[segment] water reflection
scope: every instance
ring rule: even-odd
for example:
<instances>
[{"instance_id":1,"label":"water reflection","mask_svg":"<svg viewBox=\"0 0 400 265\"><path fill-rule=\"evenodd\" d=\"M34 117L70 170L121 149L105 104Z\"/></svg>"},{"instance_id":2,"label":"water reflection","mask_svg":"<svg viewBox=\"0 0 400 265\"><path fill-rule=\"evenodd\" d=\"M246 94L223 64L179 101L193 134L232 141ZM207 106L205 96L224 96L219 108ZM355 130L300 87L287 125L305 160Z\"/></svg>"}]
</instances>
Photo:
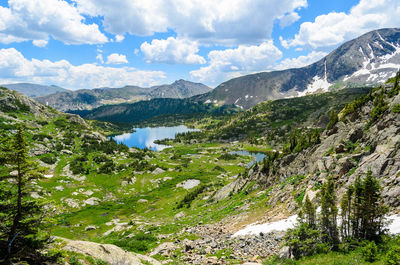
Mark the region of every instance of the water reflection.
<instances>
[{"instance_id":1,"label":"water reflection","mask_svg":"<svg viewBox=\"0 0 400 265\"><path fill-rule=\"evenodd\" d=\"M183 125L178 126L170 127L162 127L132 128L136 131L132 133L127 133L113 137L118 143L122 143L130 147L134 147L144 149L145 147L155 151L160 151L170 146L155 144L154 141L158 140L162 140L167 138L174 139L176 134L185 132L194 131L199 131L196 129L190 129Z\"/></svg>"},{"instance_id":2,"label":"water reflection","mask_svg":"<svg viewBox=\"0 0 400 265\"><path fill-rule=\"evenodd\" d=\"M248 163L248 167L251 167L254 163L262 161L267 155L265 153L257 152L239 151L231 151L230 154L235 154L245 156L253 156L254 158L255 159Z\"/></svg>"}]
</instances>

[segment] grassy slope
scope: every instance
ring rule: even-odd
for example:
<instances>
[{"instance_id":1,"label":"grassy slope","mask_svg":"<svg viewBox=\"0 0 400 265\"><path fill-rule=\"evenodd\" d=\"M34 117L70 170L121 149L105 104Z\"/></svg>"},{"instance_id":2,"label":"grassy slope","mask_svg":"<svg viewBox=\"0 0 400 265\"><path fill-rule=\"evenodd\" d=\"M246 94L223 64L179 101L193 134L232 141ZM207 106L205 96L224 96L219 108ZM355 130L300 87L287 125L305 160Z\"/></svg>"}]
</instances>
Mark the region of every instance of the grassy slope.
<instances>
[{"instance_id":1,"label":"grassy slope","mask_svg":"<svg viewBox=\"0 0 400 265\"><path fill-rule=\"evenodd\" d=\"M164 241L173 241L177 239L189 238L194 239L196 235L179 233L183 228L195 225L200 221L204 223L214 223L226 217L247 211L249 218L265 213L268 209L267 203L269 198L268 192L260 195L258 188L250 188L245 192L235 194L217 203L210 199L214 191L233 180L230 178L246 170L238 164L249 162L250 158L245 156L226 161L220 158L221 153L238 149L237 145L216 143L188 144L173 143L174 148L152 153L139 152L133 156L125 149L105 155L114 161L116 169L109 173L99 173L99 169L105 162L96 163L93 159L105 152L93 150L85 152L82 145L85 141L84 134L90 134L91 129L69 121L59 123L58 120L66 120L61 115L52 119L36 117L28 113L20 113L16 112L9 115L27 123L30 121L41 125L29 127L28 134L31 143L41 143L47 145L58 142L71 142L62 149L71 150L72 154L64 153L60 150L51 149L53 155L58 159L55 165L42 164L49 174L54 174L53 178L41 180L38 184L39 195L51 200L57 209L57 224L51 232L55 235L75 239L80 239L117 244L130 251L145 252ZM180 188L176 188L176 184L188 179L198 179L208 188L195 197L190 207L177 209L176 205L190 192ZM358 253L343 254L331 253L326 255L308 258L300 261L300 264L332 264L332 260L344 262L336 264L347 264ZM83 167L89 172L70 177L64 168L83 153L88 158ZM102 235L115 226L106 224L118 218L120 223L128 223L129 227L123 231L117 231L106 236ZM136 173L136 166L126 166L139 161L148 161L143 174ZM8 130L13 127L8 118L1 118L0 127ZM32 136L41 134L52 136L48 141L34 141ZM101 199L98 205L83 205L84 201L93 197ZM75 200L79 207L75 208L68 206L67 198ZM164 173L156 174L150 172L157 167L166 169ZM133 177L137 178L134 184L121 185ZM244 148L249 150L263 147L245 145ZM173 217L182 211L185 217L178 219ZM85 228L93 224L97 229L86 231ZM126 236L133 233L137 236L127 241ZM245 205L250 205L248 210L238 210ZM86 180L77 180L73 178L86 176ZM92 195L81 194L89 190L93 191ZM211 118L210 123L219 121ZM138 202L143 198L148 202ZM175 260L179 264L179 254ZM60 185L64 190L57 190ZM65 134L71 130L73 134ZM161 234L163 239L157 239Z\"/></svg>"}]
</instances>

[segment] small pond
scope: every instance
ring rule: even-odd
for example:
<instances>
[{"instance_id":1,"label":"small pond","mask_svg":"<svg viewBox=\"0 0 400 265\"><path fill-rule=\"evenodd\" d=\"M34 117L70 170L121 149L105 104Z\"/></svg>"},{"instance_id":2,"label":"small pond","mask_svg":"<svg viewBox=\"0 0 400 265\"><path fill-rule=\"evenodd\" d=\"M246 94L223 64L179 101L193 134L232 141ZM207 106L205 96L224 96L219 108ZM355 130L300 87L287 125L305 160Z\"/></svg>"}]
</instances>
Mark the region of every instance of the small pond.
<instances>
[{"instance_id":1,"label":"small pond","mask_svg":"<svg viewBox=\"0 0 400 265\"><path fill-rule=\"evenodd\" d=\"M230 154L235 154L245 156L253 156L254 158L254 160L248 163L248 167L251 167L254 163L262 161L267 155L267 154L259 152L255 152L241 151L231 151Z\"/></svg>"},{"instance_id":2,"label":"small pond","mask_svg":"<svg viewBox=\"0 0 400 265\"><path fill-rule=\"evenodd\" d=\"M114 136L114 138L118 143L122 143L130 147L135 147L141 149L147 148L156 151L160 151L170 146L153 143L157 140L170 139L174 139L177 133L181 133L193 131L199 131L196 129L191 129L183 125L179 126L169 127L157 127L137 128L133 128L134 132L132 133L127 133L120 135Z\"/></svg>"}]
</instances>

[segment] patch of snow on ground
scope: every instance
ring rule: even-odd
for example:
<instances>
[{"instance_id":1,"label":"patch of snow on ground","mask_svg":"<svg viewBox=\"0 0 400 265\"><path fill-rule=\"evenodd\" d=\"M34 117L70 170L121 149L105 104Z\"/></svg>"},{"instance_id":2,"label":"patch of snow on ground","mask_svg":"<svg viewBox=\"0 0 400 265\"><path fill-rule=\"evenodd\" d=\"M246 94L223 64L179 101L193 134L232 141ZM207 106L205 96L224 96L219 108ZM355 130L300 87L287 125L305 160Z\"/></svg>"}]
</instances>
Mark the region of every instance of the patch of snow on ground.
<instances>
[{"instance_id":1,"label":"patch of snow on ground","mask_svg":"<svg viewBox=\"0 0 400 265\"><path fill-rule=\"evenodd\" d=\"M233 235L233 237L248 235L256 235L260 233L260 232L267 233L274 231L285 231L290 228L293 228L294 226L297 221L297 215L293 215L286 219L274 222L261 224L251 224L245 227L244 229L240 230Z\"/></svg>"},{"instance_id":2,"label":"patch of snow on ground","mask_svg":"<svg viewBox=\"0 0 400 265\"><path fill-rule=\"evenodd\" d=\"M190 180L185 180L185 181L180 183L175 186L177 187L181 187L187 190L195 187L199 185L200 184L200 180L194 179L188 179Z\"/></svg>"},{"instance_id":3,"label":"patch of snow on ground","mask_svg":"<svg viewBox=\"0 0 400 265\"><path fill-rule=\"evenodd\" d=\"M261 224L251 224L247 226L243 229L236 232L232 237L242 236L249 235L256 235L260 234L260 232L264 233L268 233L274 231L285 231L288 229L293 228L297 221L297 215L294 215L287 218L288 219L283 219L279 221ZM391 222L388 226L389 232L391 234L400 234L400 215L391 215L387 216L387 220ZM338 227L340 224L340 220L338 220Z\"/></svg>"},{"instance_id":4,"label":"patch of snow on ground","mask_svg":"<svg viewBox=\"0 0 400 265\"><path fill-rule=\"evenodd\" d=\"M207 104L213 102L209 99L204 102Z\"/></svg>"},{"instance_id":5,"label":"patch of snow on ground","mask_svg":"<svg viewBox=\"0 0 400 265\"><path fill-rule=\"evenodd\" d=\"M399 234L400 232L400 215L390 215L392 216L388 216L388 220L391 221L391 222L388 227L390 233L393 234Z\"/></svg>"}]
</instances>

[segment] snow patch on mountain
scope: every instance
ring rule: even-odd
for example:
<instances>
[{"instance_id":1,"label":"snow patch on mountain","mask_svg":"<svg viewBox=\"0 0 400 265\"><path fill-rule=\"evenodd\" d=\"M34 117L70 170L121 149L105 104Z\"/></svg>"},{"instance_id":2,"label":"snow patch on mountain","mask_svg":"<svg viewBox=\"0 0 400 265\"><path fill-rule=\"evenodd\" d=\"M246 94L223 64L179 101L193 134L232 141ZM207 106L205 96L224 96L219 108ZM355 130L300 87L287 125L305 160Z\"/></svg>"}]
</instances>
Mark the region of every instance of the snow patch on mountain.
<instances>
[{"instance_id":1,"label":"snow patch on mountain","mask_svg":"<svg viewBox=\"0 0 400 265\"><path fill-rule=\"evenodd\" d=\"M308 85L306 90L302 91L303 92L298 92L298 96L305 96L305 95L314 93L319 92L325 92L329 90L329 88L332 84L327 81L327 73L326 66L326 62L325 60L324 67L324 77L322 78L318 76L314 76L313 81L313 82Z\"/></svg>"},{"instance_id":2,"label":"snow patch on mountain","mask_svg":"<svg viewBox=\"0 0 400 265\"><path fill-rule=\"evenodd\" d=\"M368 45L370 52L368 57L360 46L359 52L363 55L365 59L361 68L350 76L346 76L342 81L349 82L353 82L363 80L367 84L371 84L382 83L389 78L394 76L396 72L400 69L400 46L386 41L379 37L385 44L392 46L395 50L394 52L381 56L375 56L373 49L369 43ZM376 42L378 47L383 48L383 47L380 43Z\"/></svg>"}]
</instances>

